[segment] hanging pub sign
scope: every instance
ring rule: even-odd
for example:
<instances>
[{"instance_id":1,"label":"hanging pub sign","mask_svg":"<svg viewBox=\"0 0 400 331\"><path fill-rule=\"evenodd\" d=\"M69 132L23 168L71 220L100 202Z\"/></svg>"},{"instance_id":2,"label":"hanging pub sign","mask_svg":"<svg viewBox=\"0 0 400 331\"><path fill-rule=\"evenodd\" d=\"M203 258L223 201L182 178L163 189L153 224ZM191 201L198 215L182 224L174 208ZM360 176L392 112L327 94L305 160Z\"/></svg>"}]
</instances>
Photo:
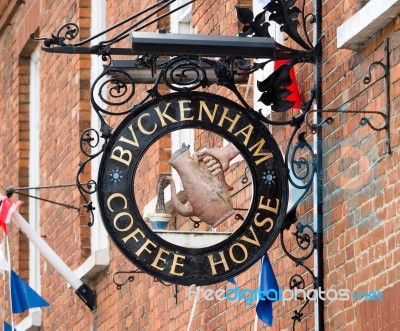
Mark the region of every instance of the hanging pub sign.
<instances>
[{"instance_id":1,"label":"hanging pub sign","mask_svg":"<svg viewBox=\"0 0 400 331\"><path fill-rule=\"evenodd\" d=\"M264 255L277 237L286 213L288 194L288 173L280 150L267 128L241 106L228 99L207 93L189 92L179 92L157 98L132 111L117 128L108 142L101 162L98 181L98 199L104 224L111 238L124 255L137 267L160 280L185 285L200 285L213 284L233 277L245 271ZM161 228L162 220L151 222L154 215L163 215L165 227Z\"/></svg>"}]
</instances>

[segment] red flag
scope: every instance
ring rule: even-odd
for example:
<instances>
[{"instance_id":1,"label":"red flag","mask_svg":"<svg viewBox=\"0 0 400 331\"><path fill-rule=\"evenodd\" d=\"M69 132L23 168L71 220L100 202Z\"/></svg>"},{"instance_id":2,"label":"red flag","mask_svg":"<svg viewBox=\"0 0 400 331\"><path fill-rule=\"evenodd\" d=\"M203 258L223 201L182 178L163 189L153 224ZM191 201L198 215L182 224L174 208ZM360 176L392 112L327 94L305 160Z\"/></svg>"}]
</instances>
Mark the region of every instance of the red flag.
<instances>
[{"instance_id":1,"label":"red flag","mask_svg":"<svg viewBox=\"0 0 400 331\"><path fill-rule=\"evenodd\" d=\"M3 229L6 234L7 232L7 224L10 223L12 215L23 203L22 201L18 201L15 203L9 198L5 196L4 195L0 208L0 225Z\"/></svg>"},{"instance_id":2,"label":"red flag","mask_svg":"<svg viewBox=\"0 0 400 331\"><path fill-rule=\"evenodd\" d=\"M292 83L287 87L286 88L292 93L288 96L287 96L285 100L288 101L295 102L295 103L292 108L299 109L301 108L302 100L300 95L296 78L294 70L294 67L291 67L289 72ZM274 64L274 70L275 70L285 63L289 62L291 60L287 59L282 59L280 60L276 60Z\"/></svg>"}]
</instances>

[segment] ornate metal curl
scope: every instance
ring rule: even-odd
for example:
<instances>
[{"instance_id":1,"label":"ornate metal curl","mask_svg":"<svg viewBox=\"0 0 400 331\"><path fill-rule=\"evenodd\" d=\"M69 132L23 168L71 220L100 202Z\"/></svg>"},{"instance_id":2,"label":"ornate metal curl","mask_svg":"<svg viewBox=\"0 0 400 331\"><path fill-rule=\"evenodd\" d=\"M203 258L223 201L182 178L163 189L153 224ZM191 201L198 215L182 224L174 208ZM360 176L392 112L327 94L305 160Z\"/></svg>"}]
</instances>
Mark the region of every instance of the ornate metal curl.
<instances>
[{"instance_id":1,"label":"ornate metal curl","mask_svg":"<svg viewBox=\"0 0 400 331\"><path fill-rule=\"evenodd\" d=\"M200 223L203 222L199 220L195 220L191 217L189 217L189 219L192 223L193 222L194 229L195 227L196 229L200 227Z\"/></svg>"},{"instance_id":2,"label":"ornate metal curl","mask_svg":"<svg viewBox=\"0 0 400 331\"><path fill-rule=\"evenodd\" d=\"M315 174L317 170L316 157L313 152L312 148L306 139L306 132L301 132L298 136L298 140L290 153L290 147L293 141L295 135L300 128L300 124L298 123L289 140L288 146L285 155L285 162L290 170L289 182L296 188L302 190L302 193L286 216L283 228L281 229L280 236L281 246L285 254L294 262L296 266L300 266L306 270L311 276L313 280L313 285L315 286L317 278L311 269L306 266L306 261L311 258L316 247L316 234L311 226L305 225L298 221L297 212L297 206L304 198L309 191L313 182ZM295 256L288 249L284 240L284 235L285 231L289 231L293 224L296 224L296 231L291 233L301 253L304 252L301 256ZM294 310L292 318L293 322L292 327L295 331L296 323L301 321L303 317L303 311L310 301L307 297L299 310ZM291 277L289 284L290 289L298 288L301 289L305 288L305 282L302 276L296 274ZM312 96L305 113L310 111L313 98ZM306 159L305 154L311 155L311 160ZM304 153L299 155L300 151Z\"/></svg>"},{"instance_id":3,"label":"ornate metal curl","mask_svg":"<svg viewBox=\"0 0 400 331\"><path fill-rule=\"evenodd\" d=\"M312 148L307 141L305 136L305 132L299 133L299 135L297 144L294 147L289 160L291 172L291 176L289 176L289 181L295 188L303 190L308 190L312 183L313 177L317 169L317 166L315 160L315 156ZM308 161L303 155L297 159L295 158L299 151L306 151L312 157L312 161ZM298 184L300 180L302 184ZM301 199L304 197L302 195Z\"/></svg>"},{"instance_id":4,"label":"ornate metal curl","mask_svg":"<svg viewBox=\"0 0 400 331\"><path fill-rule=\"evenodd\" d=\"M181 58L180 56L176 58L167 62L166 68L162 71L163 77L164 82L169 88L178 92L180 91L195 90L200 87L205 87L209 85L206 72L204 68L198 60Z\"/></svg>"},{"instance_id":5,"label":"ornate metal curl","mask_svg":"<svg viewBox=\"0 0 400 331\"><path fill-rule=\"evenodd\" d=\"M84 162L80 164L76 178L76 185L82 198L86 201L83 205L84 209L85 208L87 213L90 213L90 221L88 222L88 226L93 226L94 222L94 214L93 212L95 209L92 202L86 197L86 195L90 195L96 192L97 190L97 184L94 180L90 180L86 183L81 183L80 179L79 178L82 173L84 173L85 165L93 159L89 159Z\"/></svg>"},{"instance_id":6,"label":"ornate metal curl","mask_svg":"<svg viewBox=\"0 0 400 331\"><path fill-rule=\"evenodd\" d=\"M95 209L92 202L87 197L87 195L91 195L97 192L97 184L95 180L91 179L86 182L80 182L80 176L84 173L86 165L94 159L103 153L103 148L96 152L92 152L93 149L99 146L100 142L100 136L99 132L94 129L90 128L85 130L81 135L80 140L80 147L81 151L88 159L80 163L78 171L76 177L76 185L82 198L83 198L85 202L83 206L90 215L90 221L88 222L88 226L93 226L94 222L94 214L93 212Z\"/></svg>"},{"instance_id":7,"label":"ornate metal curl","mask_svg":"<svg viewBox=\"0 0 400 331\"><path fill-rule=\"evenodd\" d=\"M240 214L235 214L235 219L237 220L244 221L244 217Z\"/></svg>"},{"instance_id":8,"label":"ornate metal curl","mask_svg":"<svg viewBox=\"0 0 400 331\"><path fill-rule=\"evenodd\" d=\"M134 282L135 278L135 275L139 274L143 274L144 272L139 269L134 269L136 270L128 271L121 271L114 273L113 277L113 281L116 286L116 290L121 290L124 285ZM163 285L163 286L170 287L174 285L174 295L176 305L178 302L178 285L176 284L169 283L161 280L157 278L153 278L154 283L159 283ZM125 278L120 281L116 280L119 278L123 278L120 276L125 276Z\"/></svg>"},{"instance_id":9,"label":"ornate metal curl","mask_svg":"<svg viewBox=\"0 0 400 331\"><path fill-rule=\"evenodd\" d=\"M71 41L75 39L78 36L79 32L79 28L77 24L70 22L65 24L60 27L56 34L52 34L51 38L36 38L33 32L30 36L31 38L32 39L37 41L41 41L40 40L44 41L44 46L48 47L48 48L55 45L62 47L68 46L69 45L65 42L66 40ZM64 34L65 35L61 36L63 32Z\"/></svg>"},{"instance_id":10,"label":"ornate metal curl","mask_svg":"<svg viewBox=\"0 0 400 331\"><path fill-rule=\"evenodd\" d=\"M95 95L97 90L97 95L104 104L108 106L121 106L129 102L135 94L135 85L133 79L126 71L112 68L105 70L94 82L91 89L91 102L98 115L101 117L100 113L111 115L124 115L132 111L131 109L114 112L103 109L96 101ZM108 90L108 97L104 97L104 90ZM119 101L112 101L117 99ZM98 83L99 87L97 88Z\"/></svg>"},{"instance_id":11,"label":"ornate metal curl","mask_svg":"<svg viewBox=\"0 0 400 331\"><path fill-rule=\"evenodd\" d=\"M330 125L334 123L334 117L330 116L322 120L319 124L311 123L308 118L311 114L315 113L322 114L326 113L345 114L353 114L374 115L378 116L383 119L384 123L379 126L373 125L369 119L365 116L360 119L359 124L361 126L368 125L371 129L375 131L379 131L386 130L389 125L389 117L382 112L378 111L366 111L362 110L358 111L350 111L332 110L329 109L325 110L314 110L309 113L307 117L307 124L310 128L313 134L316 134L319 128L321 128L327 124Z\"/></svg>"},{"instance_id":12,"label":"ornate metal curl","mask_svg":"<svg viewBox=\"0 0 400 331\"><path fill-rule=\"evenodd\" d=\"M298 266L302 267L307 273L311 275L312 279L312 284L315 289L317 277L310 268L305 265L305 263L313 254L316 247L316 234L312 227L301 223L296 223L296 231L292 233L292 234L296 241L296 243L300 250L306 252L301 256L295 256L289 252L285 244L284 237L284 231L288 229L283 229L280 234L280 239L282 248L287 256ZM295 330L296 322L301 322L303 316L302 312L305 308L310 302L309 298L302 298L298 297L298 299L305 300L305 301L301 306L300 310L294 310L292 318L293 322L292 328ZM290 289L303 289L306 287L304 278L298 274L294 274L291 278L289 282ZM306 230L310 231L310 234L304 232Z\"/></svg>"},{"instance_id":13,"label":"ornate metal curl","mask_svg":"<svg viewBox=\"0 0 400 331\"><path fill-rule=\"evenodd\" d=\"M165 286L169 287L175 284L171 283L169 283L157 278L154 278L154 282L156 282L160 283Z\"/></svg>"},{"instance_id":14,"label":"ornate metal curl","mask_svg":"<svg viewBox=\"0 0 400 331\"><path fill-rule=\"evenodd\" d=\"M128 271L121 271L114 273L113 277L113 281L116 286L117 290L121 290L123 286L129 283L132 283L135 279L135 275L146 273L138 269L134 269L136 270ZM153 278L153 281L161 284L167 287L174 285L173 283L166 282L157 278ZM120 281L118 281L118 278L123 278L120 276L124 276L124 278Z\"/></svg>"},{"instance_id":15,"label":"ornate metal curl","mask_svg":"<svg viewBox=\"0 0 400 331\"><path fill-rule=\"evenodd\" d=\"M131 271L126 271L116 272L113 276L113 281L116 286L117 290L121 290L123 286L130 282L132 283L134 281L135 277L134 275L142 273L144 273L138 269L135 270ZM117 277L118 279L121 275L125 275L123 276L129 275L124 281L120 282L117 281Z\"/></svg>"},{"instance_id":16,"label":"ornate metal curl","mask_svg":"<svg viewBox=\"0 0 400 331\"><path fill-rule=\"evenodd\" d=\"M367 86L335 109L326 109L310 111L306 116L306 121L307 125L311 130L313 134L317 133L319 129L327 124L332 125L335 119L332 115L322 120L317 124L312 122L310 118L310 114L315 113L319 115L328 114L351 114L358 115L356 114L365 115L359 120L359 125L362 126L368 125L373 131L386 131L386 144L388 153L391 154L390 123L390 115L391 111L390 98L390 66L389 39L386 39L384 43L385 54L384 57L384 62L380 61L376 61L370 64L365 75L362 79L362 83ZM366 92L376 84L382 80L384 81L385 103L385 112L378 111L356 110L343 110L345 107ZM369 115L380 117L384 123L380 125L376 125L372 123L370 118L366 117ZM372 71L376 68L382 68L382 74L380 75L373 81L372 76Z\"/></svg>"},{"instance_id":17,"label":"ornate metal curl","mask_svg":"<svg viewBox=\"0 0 400 331\"><path fill-rule=\"evenodd\" d=\"M195 1L193 0L188 2L162 15L156 15L159 13L177 0L161 0L156 3L101 32L95 35L76 43L66 43L65 40L72 41L79 35L79 26L75 23L69 22L61 26L57 33L48 38L37 38L34 33L30 34L31 39L38 41L44 41L44 50L48 52L61 53L69 52L72 53L78 52L88 54L95 54L102 55L109 52L110 46L128 37L130 31L135 30L137 31L142 29L149 25L158 21L164 17L169 15L189 5ZM109 39L98 44L92 47L81 47L84 45L89 45L91 41L117 29L122 26L129 23L129 26ZM142 24L155 15L158 17L145 24ZM64 36L60 36L65 29ZM141 15L145 15L143 18L139 19ZM124 52L120 48L119 51Z\"/></svg>"},{"instance_id":18,"label":"ornate metal curl","mask_svg":"<svg viewBox=\"0 0 400 331\"><path fill-rule=\"evenodd\" d=\"M246 165L244 172L244 173L241 179L241 183L243 184L247 184L249 180L247 173L249 169Z\"/></svg>"}]
</instances>

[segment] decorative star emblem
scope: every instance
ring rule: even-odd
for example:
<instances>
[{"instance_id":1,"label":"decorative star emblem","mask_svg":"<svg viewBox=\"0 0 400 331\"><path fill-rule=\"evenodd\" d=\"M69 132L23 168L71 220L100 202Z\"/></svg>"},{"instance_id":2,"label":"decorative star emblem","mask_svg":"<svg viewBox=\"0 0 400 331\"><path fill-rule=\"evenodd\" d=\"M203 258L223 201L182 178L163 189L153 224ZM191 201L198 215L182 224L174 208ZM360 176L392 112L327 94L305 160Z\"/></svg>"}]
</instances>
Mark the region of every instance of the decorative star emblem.
<instances>
[{"instance_id":1,"label":"decorative star emblem","mask_svg":"<svg viewBox=\"0 0 400 331\"><path fill-rule=\"evenodd\" d=\"M117 184L117 182L121 182L121 179L124 177L120 174L122 174L122 171L119 170L117 166L116 170L113 170L109 172L109 176L111 177L111 182L114 182L114 184Z\"/></svg>"},{"instance_id":2,"label":"decorative star emblem","mask_svg":"<svg viewBox=\"0 0 400 331\"><path fill-rule=\"evenodd\" d=\"M263 172L263 174L262 178L264 179L265 183L266 184L270 185L275 184L275 181L274 181L276 177L274 171L269 169L267 171Z\"/></svg>"}]
</instances>

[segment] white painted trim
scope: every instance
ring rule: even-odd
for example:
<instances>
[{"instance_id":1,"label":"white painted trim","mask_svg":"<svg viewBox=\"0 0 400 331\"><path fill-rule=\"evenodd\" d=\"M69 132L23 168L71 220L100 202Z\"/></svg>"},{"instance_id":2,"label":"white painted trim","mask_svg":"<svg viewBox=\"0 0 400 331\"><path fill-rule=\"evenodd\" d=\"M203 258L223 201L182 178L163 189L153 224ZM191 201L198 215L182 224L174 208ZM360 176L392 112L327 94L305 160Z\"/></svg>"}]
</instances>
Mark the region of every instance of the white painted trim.
<instances>
[{"instance_id":1,"label":"white painted trim","mask_svg":"<svg viewBox=\"0 0 400 331\"><path fill-rule=\"evenodd\" d=\"M192 27L191 25L192 15L191 13L192 5L190 5L172 14L170 20L171 28L171 32L176 33L192 33ZM171 9L174 9L180 6L189 1L190 0L177 0L171 5Z\"/></svg>"},{"instance_id":2,"label":"white painted trim","mask_svg":"<svg viewBox=\"0 0 400 331\"><path fill-rule=\"evenodd\" d=\"M396 19L400 12L400 0L371 0L353 16L337 28L337 47L340 48L356 50L373 38L382 28L395 19Z\"/></svg>"},{"instance_id":3,"label":"white painted trim","mask_svg":"<svg viewBox=\"0 0 400 331\"><path fill-rule=\"evenodd\" d=\"M99 249L94 251L83 264L78 267L74 272L77 277L83 281L86 281L96 277L97 273L101 272L107 268L110 262L109 251L109 247L104 249L100 250Z\"/></svg>"},{"instance_id":4,"label":"white painted trim","mask_svg":"<svg viewBox=\"0 0 400 331\"><path fill-rule=\"evenodd\" d=\"M28 186L33 187L40 186L40 150L41 146L40 131L40 120L41 116L40 111L40 47L38 46L31 55L29 73L29 182ZM39 294L41 293L40 253L32 241L29 241L29 286ZM42 310L39 308L29 310L29 314L15 327L16 330L31 331L40 330L42 322ZM40 205L38 200L33 198L29 198L29 215L30 223L35 232L40 233ZM39 197L39 190L29 190L30 195Z\"/></svg>"},{"instance_id":5,"label":"white painted trim","mask_svg":"<svg viewBox=\"0 0 400 331\"><path fill-rule=\"evenodd\" d=\"M29 187L40 186L40 148L41 144L40 133L40 47L37 47L31 55L30 65L29 92ZM29 244L29 284L34 290L40 294L40 254L31 242ZM33 198L29 198L29 216L31 224L36 232L40 232L40 208L39 201ZM29 194L33 196L39 196L39 190L29 190Z\"/></svg>"},{"instance_id":6,"label":"white painted trim","mask_svg":"<svg viewBox=\"0 0 400 331\"><path fill-rule=\"evenodd\" d=\"M91 230L91 247L93 254L98 250L109 249L108 236L106 231L103 226L100 213L98 208L94 209L95 222ZM91 35L94 35L106 29L106 0L92 0L92 10ZM100 56L94 55L91 58L92 62L91 69L91 86L97 78L102 73L104 64ZM91 161L91 174L93 179L97 180L99 166L101 157L98 157ZM91 127L99 130L101 124L96 112L92 109L91 116ZM95 194L90 197L93 201L94 205L98 207L97 197ZM97 97L96 101L103 109L107 106ZM97 43L104 40L104 36L102 36L93 41L92 44ZM101 142L93 152L99 151L101 147Z\"/></svg>"},{"instance_id":7,"label":"white painted trim","mask_svg":"<svg viewBox=\"0 0 400 331\"><path fill-rule=\"evenodd\" d=\"M28 316L23 319L20 323L14 326L14 328L18 331L37 331L41 330L42 313L41 309L31 309Z\"/></svg>"},{"instance_id":8,"label":"white painted trim","mask_svg":"<svg viewBox=\"0 0 400 331\"><path fill-rule=\"evenodd\" d=\"M192 15L191 13L192 5L190 5L172 14L170 19L171 29L171 33L186 33L188 34L193 33L192 22ZM194 152L194 129L185 129L183 130L175 131L171 133L171 152L173 153L180 148L181 148L183 143L190 146L190 151L192 155ZM180 177L174 169L172 171L172 176L175 182L177 191L178 192L183 190L183 186L181 182ZM171 5L173 9L179 7L190 0L179 0ZM153 208L152 204L155 203L157 197L146 206L145 211L147 215L149 212L149 207ZM165 191L169 193L169 190ZM154 212L154 208L153 210L150 212Z\"/></svg>"},{"instance_id":9,"label":"white painted trim","mask_svg":"<svg viewBox=\"0 0 400 331\"><path fill-rule=\"evenodd\" d=\"M108 235L103 225L100 213L98 207L94 211L94 224L91 228L91 254L84 263L79 266L74 272L81 279L87 280L96 277L98 273L106 269L109 265L110 261L109 242ZM92 10L91 17L91 35L94 35L106 29L106 0L91 0L91 6ZM103 71L103 63L100 56L92 55L91 60L91 86L95 80ZM97 177L100 161L100 156L91 161L91 177L97 181ZM91 127L97 130L100 130L100 121L95 111L91 110ZM97 197L95 194L90 197L92 200L94 205L98 206ZM103 35L91 42L95 44L105 39ZM99 97L96 101L99 105L104 106ZM101 144L100 145L92 152L98 151Z\"/></svg>"}]
</instances>

